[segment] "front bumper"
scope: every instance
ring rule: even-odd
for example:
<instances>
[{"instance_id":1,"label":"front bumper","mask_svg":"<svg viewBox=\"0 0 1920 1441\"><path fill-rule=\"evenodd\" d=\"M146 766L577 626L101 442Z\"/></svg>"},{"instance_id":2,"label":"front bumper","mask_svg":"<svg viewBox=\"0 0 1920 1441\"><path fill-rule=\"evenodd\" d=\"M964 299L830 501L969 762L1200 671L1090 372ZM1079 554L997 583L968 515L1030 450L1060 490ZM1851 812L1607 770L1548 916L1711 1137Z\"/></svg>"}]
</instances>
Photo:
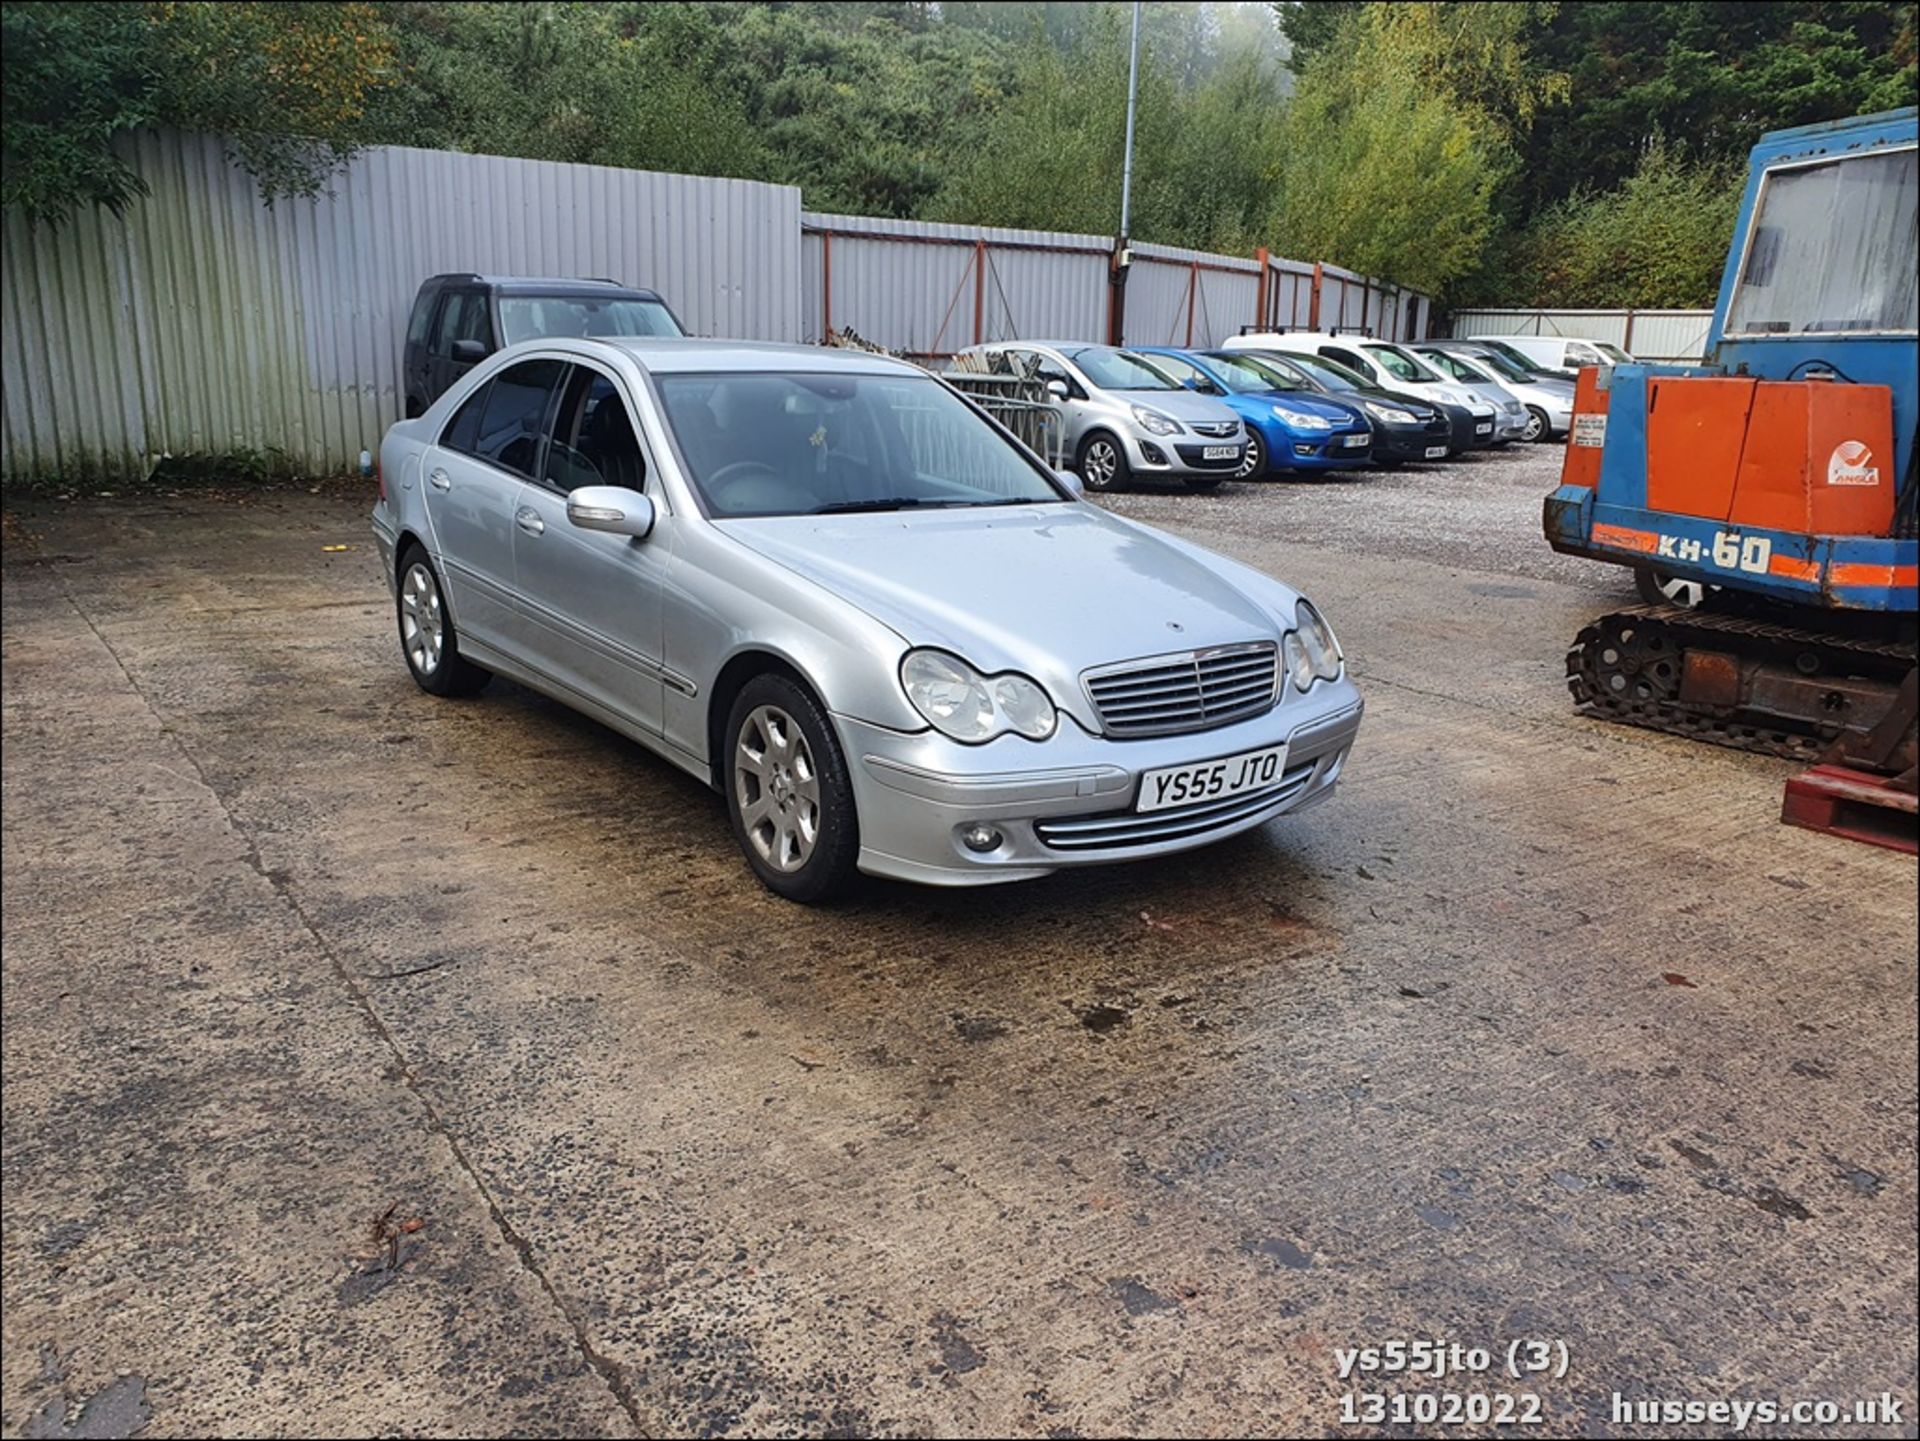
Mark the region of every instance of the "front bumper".
<instances>
[{"instance_id":1,"label":"front bumper","mask_svg":"<svg viewBox=\"0 0 1920 1441\"><path fill-rule=\"evenodd\" d=\"M1376 459L1400 461L1427 459L1426 450L1436 447L1453 449L1452 429L1447 420L1441 419L1428 424L1376 424L1372 455Z\"/></svg>"},{"instance_id":2,"label":"front bumper","mask_svg":"<svg viewBox=\"0 0 1920 1441\"><path fill-rule=\"evenodd\" d=\"M1367 462L1373 454L1373 432L1367 427L1349 425L1333 431L1293 432L1276 428L1263 436L1267 449L1267 464L1269 471L1330 469L1353 467ZM1358 443L1348 444L1350 437L1358 437Z\"/></svg>"},{"instance_id":3,"label":"front bumper","mask_svg":"<svg viewBox=\"0 0 1920 1441\"><path fill-rule=\"evenodd\" d=\"M1359 726L1364 703L1346 674L1303 695L1293 693L1264 715L1204 732L1122 741L1089 734L1063 713L1057 734L1042 744L1007 735L980 747L958 744L932 731L904 734L841 715L834 717L851 773L861 831L860 869L869 873L927 884L954 886L990 884L1038 877L1060 868L1146 858L1182 851L1236 834L1324 800L1332 791ZM1281 777L1272 787L1240 797L1137 815L1132 809L1143 772L1250 752L1285 740L1289 747ZM1000 845L982 854L966 848L960 832L982 822L1001 832Z\"/></svg>"},{"instance_id":4,"label":"front bumper","mask_svg":"<svg viewBox=\"0 0 1920 1441\"><path fill-rule=\"evenodd\" d=\"M1244 461L1245 433L1230 437L1202 437L1185 430L1173 436L1155 436L1129 429L1124 438L1131 470L1137 475L1176 477L1197 476L1233 476ZM1233 446L1231 458L1204 459L1203 452L1207 447Z\"/></svg>"}]
</instances>

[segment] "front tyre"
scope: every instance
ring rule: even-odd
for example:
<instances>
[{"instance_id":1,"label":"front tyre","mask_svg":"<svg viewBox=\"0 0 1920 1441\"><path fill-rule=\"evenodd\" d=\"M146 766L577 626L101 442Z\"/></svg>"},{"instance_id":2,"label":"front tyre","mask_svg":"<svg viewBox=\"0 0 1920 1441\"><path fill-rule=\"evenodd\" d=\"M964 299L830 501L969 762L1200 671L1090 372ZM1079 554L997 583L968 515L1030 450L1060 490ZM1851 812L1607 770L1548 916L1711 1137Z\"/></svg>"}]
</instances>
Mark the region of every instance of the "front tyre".
<instances>
[{"instance_id":1,"label":"front tyre","mask_svg":"<svg viewBox=\"0 0 1920 1441\"><path fill-rule=\"evenodd\" d=\"M724 772L729 816L736 840L757 877L776 894L804 905L824 901L844 892L855 877L859 845L857 815L844 757L826 715L809 691L784 675L766 674L749 681L733 702L725 732L729 746Z\"/></svg>"},{"instance_id":2,"label":"front tyre","mask_svg":"<svg viewBox=\"0 0 1920 1441\"><path fill-rule=\"evenodd\" d=\"M1106 432L1094 432L1083 441L1077 459L1077 469L1088 490L1103 493L1127 489L1130 483L1130 468L1124 449L1119 441Z\"/></svg>"},{"instance_id":3,"label":"front tyre","mask_svg":"<svg viewBox=\"0 0 1920 1441\"><path fill-rule=\"evenodd\" d=\"M1267 470L1267 458L1258 436L1250 432L1243 461L1235 476L1239 480L1256 480L1264 477Z\"/></svg>"},{"instance_id":4,"label":"front tyre","mask_svg":"<svg viewBox=\"0 0 1920 1441\"><path fill-rule=\"evenodd\" d=\"M460 653L458 634L435 571L424 549L417 544L409 546L397 564L399 579L396 600L396 614L403 656L416 683L428 693L443 697L471 696L484 688L491 678L491 672L466 660Z\"/></svg>"},{"instance_id":5,"label":"front tyre","mask_svg":"<svg viewBox=\"0 0 1920 1441\"><path fill-rule=\"evenodd\" d=\"M1544 410L1529 405L1527 427L1521 438L1524 442L1532 443L1549 439L1551 431L1550 423Z\"/></svg>"}]
</instances>

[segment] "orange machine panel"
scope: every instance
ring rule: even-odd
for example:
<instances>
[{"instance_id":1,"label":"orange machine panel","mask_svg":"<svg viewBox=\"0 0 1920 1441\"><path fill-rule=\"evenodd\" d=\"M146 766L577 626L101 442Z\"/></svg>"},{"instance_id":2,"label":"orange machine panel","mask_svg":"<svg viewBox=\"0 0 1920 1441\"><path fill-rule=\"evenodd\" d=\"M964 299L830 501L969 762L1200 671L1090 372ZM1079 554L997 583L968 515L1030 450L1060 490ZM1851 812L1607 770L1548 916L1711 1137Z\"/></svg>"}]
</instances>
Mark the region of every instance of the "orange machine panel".
<instances>
[{"instance_id":1,"label":"orange machine panel","mask_svg":"<svg viewBox=\"0 0 1920 1441\"><path fill-rule=\"evenodd\" d=\"M1759 383L1752 406L1747 440L1729 519L1743 525L1807 534L1877 536L1889 534L1893 517L1894 489L1891 391L1888 387L1817 381Z\"/></svg>"},{"instance_id":2,"label":"orange machine panel","mask_svg":"<svg viewBox=\"0 0 1920 1441\"><path fill-rule=\"evenodd\" d=\"M1731 509L1756 381L1745 377L1662 377L1649 380L1647 429L1648 449L1648 509L1705 518L1725 519Z\"/></svg>"},{"instance_id":3,"label":"orange machine panel","mask_svg":"<svg viewBox=\"0 0 1920 1441\"><path fill-rule=\"evenodd\" d=\"M1578 371L1571 428L1563 462L1562 484L1594 488L1598 483L1610 393L1598 387L1599 368L1589 366Z\"/></svg>"}]
</instances>

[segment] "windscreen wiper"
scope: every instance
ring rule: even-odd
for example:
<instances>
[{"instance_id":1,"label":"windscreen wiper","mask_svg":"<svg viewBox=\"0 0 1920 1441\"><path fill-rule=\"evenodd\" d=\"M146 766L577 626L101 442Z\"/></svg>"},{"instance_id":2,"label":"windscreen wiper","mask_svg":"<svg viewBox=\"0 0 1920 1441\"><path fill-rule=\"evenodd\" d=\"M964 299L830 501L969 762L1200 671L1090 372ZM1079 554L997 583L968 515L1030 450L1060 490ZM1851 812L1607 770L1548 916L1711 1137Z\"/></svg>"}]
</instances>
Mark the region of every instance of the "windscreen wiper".
<instances>
[{"instance_id":1,"label":"windscreen wiper","mask_svg":"<svg viewBox=\"0 0 1920 1441\"><path fill-rule=\"evenodd\" d=\"M839 501L814 507L810 514L846 513L868 511L885 511L934 505L950 504L950 502L929 502L917 497L887 497L881 498Z\"/></svg>"}]
</instances>

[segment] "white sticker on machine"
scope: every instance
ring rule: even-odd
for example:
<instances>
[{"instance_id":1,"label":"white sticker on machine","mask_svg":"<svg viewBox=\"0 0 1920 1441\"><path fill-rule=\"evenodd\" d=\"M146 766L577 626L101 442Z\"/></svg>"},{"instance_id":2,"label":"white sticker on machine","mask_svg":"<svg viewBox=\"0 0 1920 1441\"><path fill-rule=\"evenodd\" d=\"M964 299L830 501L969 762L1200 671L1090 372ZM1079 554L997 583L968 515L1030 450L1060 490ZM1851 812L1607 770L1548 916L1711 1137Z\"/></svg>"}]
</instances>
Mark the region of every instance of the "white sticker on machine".
<instances>
[{"instance_id":1,"label":"white sticker on machine","mask_svg":"<svg viewBox=\"0 0 1920 1441\"><path fill-rule=\"evenodd\" d=\"M1574 417L1572 431L1572 443L1577 446L1600 448L1604 446L1607 421L1607 413L1580 413Z\"/></svg>"},{"instance_id":2,"label":"white sticker on machine","mask_svg":"<svg viewBox=\"0 0 1920 1441\"><path fill-rule=\"evenodd\" d=\"M1857 440L1845 440L1835 447L1830 457L1827 472L1827 483L1831 486L1877 486L1880 482L1879 468L1873 464L1873 454L1867 445Z\"/></svg>"}]
</instances>

